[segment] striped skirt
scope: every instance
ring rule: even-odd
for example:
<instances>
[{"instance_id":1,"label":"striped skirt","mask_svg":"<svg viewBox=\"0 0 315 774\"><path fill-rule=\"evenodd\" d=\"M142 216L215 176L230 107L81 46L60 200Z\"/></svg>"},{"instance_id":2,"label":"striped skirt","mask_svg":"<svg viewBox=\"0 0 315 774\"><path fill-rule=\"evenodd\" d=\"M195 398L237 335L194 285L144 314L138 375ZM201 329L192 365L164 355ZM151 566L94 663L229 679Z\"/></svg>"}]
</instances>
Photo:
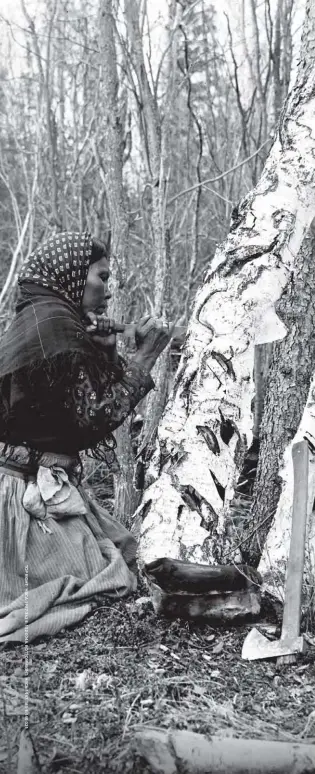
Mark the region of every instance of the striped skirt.
<instances>
[{"instance_id":1,"label":"striped skirt","mask_svg":"<svg viewBox=\"0 0 315 774\"><path fill-rule=\"evenodd\" d=\"M55 634L64 628L79 622L94 608L100 594L116 598L125 596L136 588L135 564L136 548L135 540L123 526L109 516L105 509L89 497L80 486L76 493L84 504L83 513L76 515L65 514L60 518L49 516L42 522L31 514L23 505L28 482L17 465L16 470L8 462L8 466L0 467L0 642L30 642L39 636Z\"/></svg>"}]
</instances>

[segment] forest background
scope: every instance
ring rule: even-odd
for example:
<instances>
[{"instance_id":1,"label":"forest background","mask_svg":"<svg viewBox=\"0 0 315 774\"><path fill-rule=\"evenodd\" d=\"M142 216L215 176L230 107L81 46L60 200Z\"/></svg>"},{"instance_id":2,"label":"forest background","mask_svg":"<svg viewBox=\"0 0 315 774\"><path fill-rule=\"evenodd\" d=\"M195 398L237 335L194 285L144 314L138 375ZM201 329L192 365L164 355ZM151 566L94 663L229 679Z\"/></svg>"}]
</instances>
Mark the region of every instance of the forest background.
<instances>
[{"instance_id":1,"label":"forest background","mask_svg":"<svg viewBox=\"0 0 315 774\"><path fill-rule=\"evenodd\" d=\"M281 126L285 141L269 174L270 193L264 179L266 216L254 227L259 207L250 194L259 181L287 104L287 95L295 80L305 5L304 0L224 0L219 3L206 0L141 0L23 0L2 5L0 20L0 335L11 322L16 294L16 276L24 256L54 231L85 229L112 242L112 316L127 322L149 312L189 327L198 295L207 284L217 247L234 228L228 248L235 248L240 263L234 274L235 288L243 269L250 289L255 288L255 253L250 255L252 233L273 282L277 279L273 259L274 233L278 227L289 243L292 222L299 237L308 231L308 223L280 177L279 196L275 176L280 169L304 210L313 178L312 99L314 16L312 12L305 56L307 76L298 83L296 102L291 102L293 120ZM120 604L106 600L81 627L30 647L30 707L32 772L133 772L129 747L137 730L147 725L252 739L290 742L314 740L314 669L309 658L279 674L276 665L244 664L240 657L245 630L219 630L189 622L160 620L142 598ZM150 495L153 503L151 543L142 547L144 557L154 547L160 557L169 538L166 503L177 526L168 547L175 557L182 532L184 506L198 537L189 558L198 559L205 543L200 523L211 525L211 561L215 561L219 540L210 518L220 513L224 466L230 454L228 495L242 464L228 420L221 427L209 410L208 433L201 427L204 444L181 428L195 487L187 486L183 449L172 448L178 486L166 489L167 475L156 475L158 423L171 448L178 426L202 407L207 414L205 368L192 377L190 363L202 348L213 366L210 333L194 327L177 372L183 341L178 341L161 357L154 374L158 390L136 409L144 421L129 420L117 434L120 473L116 477L114 511L130 527L135 509L142 519ZM308 250L294 252L297 283L291 327L306 353L275 346L272 374L287 385L281 365L291 359L295 368L287 394L292 405L289 428L273 421L283 415L281 384L270 383L264 459L275 472L266 488L262 466L255 501L256 526L263 526L263 544L279 498L276 476L301 420L312 373L311 324L300 335L301 303L312 323L312 309L305 290L313 287L312 242ZM13 774L23 739L25 660L23 646L2 653L0 773ZM247 429L257 418L249 403L254 388L249 376L251 365L238 362L236 357L237 380L218 399L219 410L231 408L229 417L236 417L239 399L247 396ZM102 465L86 461L85 482L101 498L113 496L112 481ZM303 627L314 631L314 572L307 572ZM242 301L233 292L226 302L233 324ZM277 535L283 571L284 522L278 519ZM201 496L209 468L214 474L210 499ZM292 489L284 502L289 536ZM279 588L278 566L270 558L274 590ZM165 421L160 422L170 392L176 395ZM299 98L305 130L298 124L296 108ZM308 270L299 286L302 260ZM178 389L178 381L188 388L186 397ZM183 399L186 413L176 413ZM273 610L274 633L280 632ZM259 561L256 544L250 556ZM191 465L195 455L199 472Z\"/></svg>"},{"instance_id":2,"label":"forest background","mask_svg":"<svg viewBox=\"0 0 315 774\"><path fill-rule=\"evenodd\" d=\"M112 315L125 323L147 313L174 320L187 329L196 294L211 267L216 247L224 241L241 200L256 186L275 136L288 91L294 80L305 5L302 0L242 0L237 5L227 2L217 5L204 0L166 1L159 5L148 2L88 2L61 0L31 3L21 0L21 4L7 7L1 17L0 101L1 105L0 196L1 215L0 324L3 331L10 322L16 295L16 276L23 258L53 231L86 229L105 240L111 232L112 254ZM157 388L140 407L142 423L135 425L134 418L117 431L118 457L122 469L115 479L115 514L129 526L150 480L147 471L158 427L173 381L181 350L175 344L160 359L154 373ZM86 482L104 497L104 468L92 466L86 472Z\"/></svg>"}]
</instances>

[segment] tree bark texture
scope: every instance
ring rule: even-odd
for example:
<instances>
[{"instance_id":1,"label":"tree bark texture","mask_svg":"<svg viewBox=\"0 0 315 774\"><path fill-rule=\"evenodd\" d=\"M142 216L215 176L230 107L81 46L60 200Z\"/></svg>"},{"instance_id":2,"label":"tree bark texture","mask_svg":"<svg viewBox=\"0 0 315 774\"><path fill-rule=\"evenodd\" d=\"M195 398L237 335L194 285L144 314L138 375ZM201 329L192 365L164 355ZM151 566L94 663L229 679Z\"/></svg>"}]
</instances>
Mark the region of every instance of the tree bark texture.
<instances>
[{"instance_id":1,"label":"tree bark texture","mask_svg":"<svg viewBox=\"0 0 315 774\"><path fill-rule=\"evenodd\" d=\"M274 343L266 387L264 414L260 428L260 453L249 521L242 526L244 531L242 551L243 557L250 556L253 563L258 565L266 538L276 512L282 489L281 471L283 455L291 452L292 443L300 424L308 397L315 365L315 280L314 276L315 220L297 256L293 275L277 305L277 312L288 329L288 333L284 340ZM287 510L290 518L291 508Z\"/></svg>"}]
</instances>

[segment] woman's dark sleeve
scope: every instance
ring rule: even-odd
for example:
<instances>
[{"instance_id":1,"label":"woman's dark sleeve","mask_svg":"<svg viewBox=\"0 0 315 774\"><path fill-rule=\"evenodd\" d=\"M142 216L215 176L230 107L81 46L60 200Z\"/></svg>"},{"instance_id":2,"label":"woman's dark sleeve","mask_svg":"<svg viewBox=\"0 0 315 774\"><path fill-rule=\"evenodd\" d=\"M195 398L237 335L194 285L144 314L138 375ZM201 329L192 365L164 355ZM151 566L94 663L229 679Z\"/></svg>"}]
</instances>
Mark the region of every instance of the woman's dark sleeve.
<instances>
[{"instance_id":1,"label":"woman's dark sleeve","mask_svg":"<svg viewBox=\"0 0 315 774\"><path fill-rule=\"evenodd\" d=\"M133 410L140 400L154 387L154 383L150 375L143 371L138 364L131 362L126 364L126 366L122 376L119 381L115 380L111 374L105 371L100 378L96 378L85 363L80 366L75 380L68 391L68 410L74 414L73 418L83 431L95 433L99 436L104 436L117 428Z\"/></svg>"}]
</instances>

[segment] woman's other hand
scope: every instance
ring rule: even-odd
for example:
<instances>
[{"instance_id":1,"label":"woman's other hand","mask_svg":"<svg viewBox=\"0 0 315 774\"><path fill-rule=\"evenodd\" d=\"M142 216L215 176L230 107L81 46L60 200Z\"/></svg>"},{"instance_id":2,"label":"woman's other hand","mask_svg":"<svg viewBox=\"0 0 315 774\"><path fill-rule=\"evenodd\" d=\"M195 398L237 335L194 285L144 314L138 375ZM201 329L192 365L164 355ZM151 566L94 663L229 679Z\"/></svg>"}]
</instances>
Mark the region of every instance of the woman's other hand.
<instances>
[{"instance_id":1,"label":"woman's other hand","mask_svg":"<svg viewBox=\"0 0 315 774\"><path fill-rule=\"evenodd\" d=\"M147 370L151 370L159 356L166 347L171 339L173 326L170 329L169 325L161 320L148 315L140 319L136 326L135 335L135 339L137 348L137 352L133 360Z\"/></svg>"}]
</instances>

